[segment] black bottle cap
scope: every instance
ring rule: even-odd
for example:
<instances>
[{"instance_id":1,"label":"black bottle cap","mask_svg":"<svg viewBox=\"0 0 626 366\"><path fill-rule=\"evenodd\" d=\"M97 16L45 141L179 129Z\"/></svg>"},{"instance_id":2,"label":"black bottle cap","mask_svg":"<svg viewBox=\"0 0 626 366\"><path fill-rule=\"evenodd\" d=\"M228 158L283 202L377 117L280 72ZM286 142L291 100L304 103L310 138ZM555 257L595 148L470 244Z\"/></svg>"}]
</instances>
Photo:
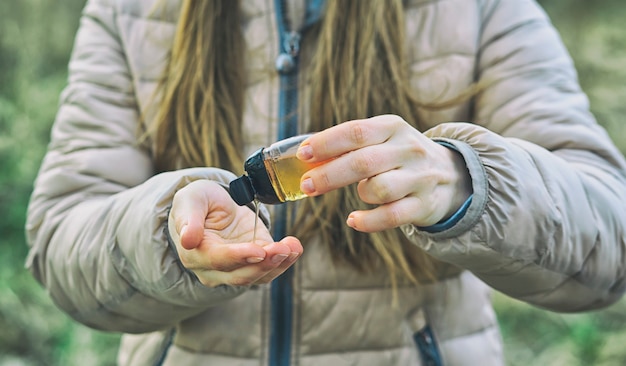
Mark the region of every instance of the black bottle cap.
<instances>
[{"instance_id":1,"label":"black bottle cap","mask_svg":"<svg viewBox=\"0 0 626 366\"><path fill-rule=\"evenodd\" d=\"M245 205L253 201L255 196L254 190L251 182L248 176L242 174L242 176L234 180L229 183L229 191L230 195L237 204L241 206Z\"/></svg>"},{"instance_id":2,"label":"black bottle cap","mask_svg":"<svg viewBox=\"0 0 626 366\"><path fill-rule=\"evenodd\" d=\"M244 170L249 174L240 177L230 182L230 195L237 204L244 205L253 201L256 197L260 202L268 204L275 204L282 203L278 197L272 185L263 160L263 149L260 149L247 159L244 165Z\"/></svg>"}]
</instances>

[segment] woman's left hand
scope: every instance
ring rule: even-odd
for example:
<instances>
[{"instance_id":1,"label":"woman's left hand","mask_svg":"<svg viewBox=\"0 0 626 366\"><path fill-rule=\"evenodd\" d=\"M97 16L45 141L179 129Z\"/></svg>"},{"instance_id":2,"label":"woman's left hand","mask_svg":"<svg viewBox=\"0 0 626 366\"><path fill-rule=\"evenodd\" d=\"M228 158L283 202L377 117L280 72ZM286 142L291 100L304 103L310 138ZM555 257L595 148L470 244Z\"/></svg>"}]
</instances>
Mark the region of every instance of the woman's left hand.
<instances>
[{"instance_id":1,"label":"woman's left hand","mask_svg":"<svg viewBox=\"0 0 626 366\"><path fill-rule=\"evenodd\" d=\"M370 210L351 212L347 219L347 224L358 231L374 232L397 227L404 224L411 224L419 226L430 226L450 216L459 209L472 192L471 179L460 154L429 139L397 115L382 115L367 119L348 121L315 134L302 143L297 154L298 159L311 163L329 160L304 174L301 181L301 190L308 195L315 196L358 182L358 193L361 200L378 206Z\"/></svg>"}]
</instances>

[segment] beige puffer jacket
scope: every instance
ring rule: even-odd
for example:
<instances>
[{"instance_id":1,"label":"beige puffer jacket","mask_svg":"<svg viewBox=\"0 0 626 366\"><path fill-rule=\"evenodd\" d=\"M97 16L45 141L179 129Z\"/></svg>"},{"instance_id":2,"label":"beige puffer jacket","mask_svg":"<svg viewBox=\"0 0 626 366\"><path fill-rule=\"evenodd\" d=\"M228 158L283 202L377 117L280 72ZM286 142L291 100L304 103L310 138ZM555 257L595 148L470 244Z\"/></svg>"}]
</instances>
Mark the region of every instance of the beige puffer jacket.
<instances>
[{"instance_id":1,"label":"beige puffer jacket","mask_svg":"<svg viewBox=\"0 0 626 366\"><path fill-rule=\"evenodd\" d=\"M282 321L291 337L276 341L269 286L206 288L181 267L164 234L168 209L175 191L194 179L212 179L227 183L234 175L215 168L194 168L154 175L151 153L135 144L140 109L153 110L150 99L172 41L180 0L165 0L166 17L155 16L153 0L88 0L70 65L69 85L63 93L48 152L36 182L28 212L27 233L31 250L27 265L60 307L78 321L95 328L125 332L119 358L122 365L268 365L278 347L285 347L292 365L420 365L433 335L445 365L497 365L503 363L501 340L489 298L489 287L538 306L559 311L579 311L609 305L621 296L625 288L626 204L626 162L588 111L588 102L579 87L573 65L548 19L533 0L406 0L407 29L413 55L414 84L426 101L455 96L478 77L491 80L489 87L467 104L437 112L423 111L428 136L452 142L463 155L473 180L474 198L464 217L453 227L434 235L404 226L405 235L431 255L467 270L460 275L428 286L400 289L400 304L394 308L382 279L333 266L328 254L314 243L305 243L305 253L294 269L289 309ZM279 49L273 0L244 0L244 31L250 48L261 49L250 62L251 82L245 116L249 152L275 141L279 83L277 74L269 73Z\"/></svg>"}]
</instances>

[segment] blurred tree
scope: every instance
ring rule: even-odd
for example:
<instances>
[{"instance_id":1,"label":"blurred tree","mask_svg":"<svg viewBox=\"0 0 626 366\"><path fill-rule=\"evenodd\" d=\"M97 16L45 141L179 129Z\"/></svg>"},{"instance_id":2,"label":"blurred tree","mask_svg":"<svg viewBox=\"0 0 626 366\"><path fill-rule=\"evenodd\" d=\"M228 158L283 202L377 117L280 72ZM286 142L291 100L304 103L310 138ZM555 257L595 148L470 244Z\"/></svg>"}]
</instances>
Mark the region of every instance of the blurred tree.
<instances>
[{"instance_id":1,"label":"blurred tree","mask_svg":"<svg viewBox=\"0 0 626 366\"><path fill-rule=\"evenodd\" d=\"M27 249L24 237L25 212L35 175L49 139L49 131L56 112L58 96L66 82L68 61L81 10L86 0L67 0L60 2L37 0L0 1L0 211L2 215L0 222L0 344L0 365L100 365L113 364L118 336L99 333L78 325L54 307L47 295L23 267Z\"/></svg>"}]
</instances>

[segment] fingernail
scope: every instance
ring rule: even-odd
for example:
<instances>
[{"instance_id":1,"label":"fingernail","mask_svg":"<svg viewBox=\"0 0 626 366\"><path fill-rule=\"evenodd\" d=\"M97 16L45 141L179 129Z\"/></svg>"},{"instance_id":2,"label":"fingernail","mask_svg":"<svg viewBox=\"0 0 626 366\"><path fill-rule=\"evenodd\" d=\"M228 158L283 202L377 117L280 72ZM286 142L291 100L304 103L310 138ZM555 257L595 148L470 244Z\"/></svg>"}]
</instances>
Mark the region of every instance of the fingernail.
<instances>
[{"instance_id":1,"label":"fingernail","mask_svg":"<svg viewBox=\"0 0 626 366\"><path fill-rule=\"evenodd\" d=\"M353 217L349 216L346 221L347 225L351 227L354 227L355 223L355 221Z\"/></svg>"},{"instance_id":2,"label":"fingernail","mask_svg":"<svg viewBox=\"0 0 626 366\"><path fill-rule=\"evenodd\" d=\"M278 264L283 262L288 256L287 254L276 254L271 258L271 262L274 264Z\"/></svg>"},{"instance_id":3,"label":"fingernail","mask_svg":"<svg viewBox=\"0 0 626 366\"><path fill-rule=\"evenodd\" d=\"M247 263L254 264L262 262L265 259L261 257L250 257L246 259Z\"/></svg>"},{"instance_id":4,"label":"fingernail","mask_svg":"<svg viewBox=\"0 0 626 366\"><path fill-rule=\"evenodd\" d=\"M313 153L312 149L310 145L301 145L298 149L296 153L296 157L301 160L308 160L312 158L313 157Z\"/></svg>"},{"instance_id":5,"label":"fingernail","mask_svg":"<svg viewBox=\"0 0 626 366\"><path fill-rule=\"evenodd\" d=\"M313 193L315 192L315 188L313 182L311 178L305 178L301 183L300 189L301 189L303 193L308 194Z\"/></svg>"},{"instance_id":6,"label":"fingernail","mask_svg":"<svg viewBox=\"0 0 626 366\"><path fill-rule=\"evenodd\" d=\"M291 252L288 258L289 261L294 261L299 255L300 254L296 252L292 252L292 254Z\"/></svg>"}]
</instances>

